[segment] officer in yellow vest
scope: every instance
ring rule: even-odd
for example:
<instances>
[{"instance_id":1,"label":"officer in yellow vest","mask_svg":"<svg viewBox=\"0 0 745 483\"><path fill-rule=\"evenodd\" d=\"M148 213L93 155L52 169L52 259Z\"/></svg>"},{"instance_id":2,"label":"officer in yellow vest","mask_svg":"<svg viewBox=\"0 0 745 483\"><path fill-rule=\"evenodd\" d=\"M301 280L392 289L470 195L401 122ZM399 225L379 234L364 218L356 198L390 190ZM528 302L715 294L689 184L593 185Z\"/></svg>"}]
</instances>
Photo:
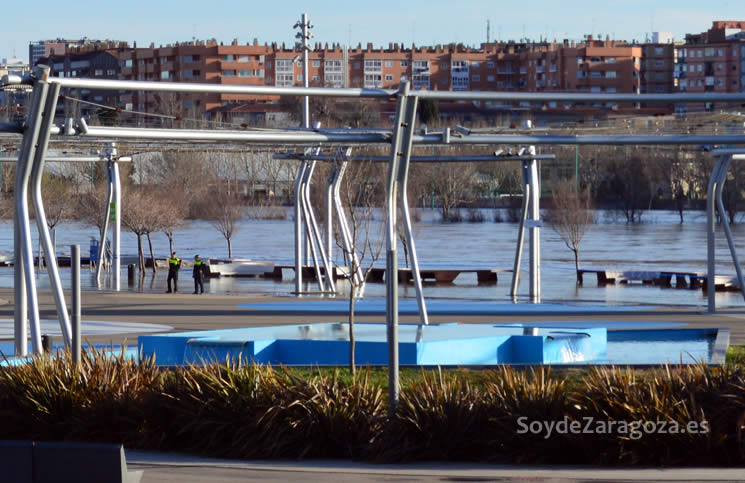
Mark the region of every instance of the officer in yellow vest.
<instances>
[{"instance_id":1,"label":"officer in yellow vest","mask_svg":"<svg viewBox=\"0 0 745 483\"><path fill-rule=\"evenodd\" d=\"M181 259L176 256L176 252L173 252L171 257L169 260L169 268L167 280L168 285L168 289L166 293L171 293L171 280L173 280L173 292L177 292L178 272L181 267Z\"/></svg>"},{"instance_id":2,"label":"officer in yellow vest","mask_svg":"<svg viewBox=\"0 0 745 483\"><path fill-rule=\"evenodd\" d=\"M198 293L203 294L204 292L203 284L204 276L205 266L199 255L196 255L194 259L193 271L194 285L194 290L193 295Z\"/></svg>"}]
</instances>

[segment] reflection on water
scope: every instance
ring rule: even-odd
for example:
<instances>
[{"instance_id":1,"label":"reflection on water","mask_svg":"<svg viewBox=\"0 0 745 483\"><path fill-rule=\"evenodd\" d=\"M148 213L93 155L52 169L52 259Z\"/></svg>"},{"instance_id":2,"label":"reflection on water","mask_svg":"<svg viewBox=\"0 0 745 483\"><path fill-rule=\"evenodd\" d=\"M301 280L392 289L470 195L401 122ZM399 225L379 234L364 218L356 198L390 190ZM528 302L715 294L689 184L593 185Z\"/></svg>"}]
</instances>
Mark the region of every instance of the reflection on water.
<instances>
[{"instance_id":1,"label":"reflection on water","mask_svg":"<svg viewBox=\"0 0 745 483\"><path fill-rule=\"evenodd\" d=\"M581 267L636 270L706 271L706 237L703 212L688 213L684 224L679 224L677 212L654 212L645 215L643 224L635 225L609 221L606 216L588 232L581 246ZM415 237L421 265L431 265L512 268L518 225L509 223L466 223L442 224L436 221L438 215L430 210L421 210L422 221L415 224ZM587 277L584 287L576 287L572 253L550 227L542 228L542 293L544 301L593 301L613 304L638 303L681 305L705 305L705 299L701 291L633 285L597 287L593 277ZM244 220L233 237L233 257L272 261L284 265L293 265L293 221L289 220ZM207 222L195 221L176 231L175 243L179 256L187 260L198 254L203 258L227 258L227 241ZM510 274L501 274L498 285L478 285L475 274L463 274L451 285L425 285L425 295L432 298L451 298L509 300ZM248 278L209 279L204 289L211 293L245 294L256 293L288 294L294 290L293 272L285 269L283 281ZM96 236L98 230L68 222L57 228L58 253L69 253L69 244L80 243L82 255L87 255L90 239ZM166 285L166 272L162 269L155 275L148 273L142 284L127 286L126 267L122 269L122 290L164 292ZM719 273L735 275L723 234L717 239L717 264ZM1 222L0 227L0 253L12 254L12 222ZM166 259L169 250L166 235L153 234L155 255ZM126 231L122 237L122 254L136 255L136 237ZM717 294L718 303L722 305L742 305L741 296L736 293ZM193 286L190 269L183 269L179 282L181 292L191 293ZM732 227L739 251L743 251L745 226L741 224ZM384 297L384 285L369 283L365 294L369 297ZM0 268L0 286L12 287L12 268ZM94 277L84 271L82 279L85 288L94 288ZM412 285L402 285L400 289L403 297L412 297L416 294ZM39 288L49 287L48 276L44 273L37 278ZM62 268L61 275L67 287L70 282L70 269ZM527 273L521 279L520 294L527 295ZM523 270L528 269L527 246L524 251ZM318 290L314 282L305 284L308 290ZM347 286L340 282L339 287L346 292ZM403 249L398 249L403 264ZM340 256L340 250L336 249L335 256Z\"/></svg>"}]
</instances>

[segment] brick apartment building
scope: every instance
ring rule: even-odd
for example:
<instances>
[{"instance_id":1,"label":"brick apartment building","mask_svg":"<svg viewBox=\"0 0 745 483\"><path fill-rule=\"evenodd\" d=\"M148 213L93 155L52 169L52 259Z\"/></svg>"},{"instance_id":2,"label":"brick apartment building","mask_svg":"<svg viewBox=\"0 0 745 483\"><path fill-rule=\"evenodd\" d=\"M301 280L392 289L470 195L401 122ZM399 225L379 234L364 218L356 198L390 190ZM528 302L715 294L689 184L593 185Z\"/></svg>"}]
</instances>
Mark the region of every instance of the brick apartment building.
<instances>
[{"instance_id":1,"label":"brick apartment building","mask_svg":"<svg viewBox=\"0 0 745 483\"><path fill-rule=\"evenodd\" d=\"M112 41L105 41L86 44L67 48L65 54L38 58L38 63L48 65L51 69L51 75L58 77L78 77L108 79L118 79L120 72L119 56L121 51L128 49L128 44L124 42ZM71 97L79 98L87 102L117 107L120 101L118 91L82 89L66 93ZM75 105L75 115L89 114L98 110L95 105L83 103ZM65 106L60 104L57 110L62 110Z\"/></svg>"},{"instance_id":2,"label":"brick apartment building","mask_svg":"<svg viewBox=\"0 0 745 483\"><path fill-rule=\"evenodd\" d=\"M633 44L588 36L581 42L494 42L471 48L458 44L406 48L393 42L386 48L373 48L372 44L346 49L338 45L315 45L309 55L309 84L321 86L395 89L402 80L411 80L413 89L540 92L563 91L598 93L737 92L745 87L745 21L716 21L708 32L686 36L686 43L675 43L670 34L655 34L649 44ZM62 61L57 55L50 59L55 75L111 77L111 71L124 80L194 82L237 85L303 86L303 69L300 49L283 45L233 42L226 46L211 40L144 48L118 46L114 49L103 46L86 51L68 49ZM249 104L255 106L244 111L258 113L264 104L277 101L277 97L228 94L177 94L122 92L114 104L129 110L175 114L203 115L234 110L236 105ZM499 105L484 103L495 109L565 110L569 108L595 108L599 105L526 103ZM108 103L114 101L97 92L92 99ZM114 66L113 59L118 56L118 65Z\"/></svg>"},{"instance_id":3,"label":"brick apartment building","mask_svg":"<svg viewBox=\"0 0 745 483\"><path fill-rule=\"evenodd\" d=\"M711 29L703 33L686 35L684 44L676 47L677 53L677 62L675 74L678 81L677 90L684 92L711 92L728 93L745 91L745 21L714 21ZM711 110L716 107L710 102L702 107L706 110ZM686 110L686 106L677 106L676 111L681 112ZM687 108L700 110L701 106L691 105Z\"/></svg>"},{"instance_id":4,"label":"brick apartment building","mask_svg":"<svg viewBox=\"0 0 745 483\"><path fill-rule=\"evenodd\" d=\"M484 44L479 50L458 45L404 48L398 44L389 44L388 48L375 49L371 44L350 49L317 45L309 54L309 84L323 86L395 89L402 80L411 80L413 89L505 91L549 91L572 90L583 92L639 92L642 47L609 40L601 41L589 37L582 44L516 43ZM303 67L299 51L274 44L220 45L214 41L176 44L164 47L134 48L120 52L121 78L128 80L199 82L246 85L301 86ZM229 94L209 94L205 95L185 95L178 101L182 108L205 112L230 104L246 102L257 103L271 101L276 98ZM158 103L157 95L135 92L121 96L120 102L126 108L141 111L153 110Z\"/></svg>"}]
</instances>

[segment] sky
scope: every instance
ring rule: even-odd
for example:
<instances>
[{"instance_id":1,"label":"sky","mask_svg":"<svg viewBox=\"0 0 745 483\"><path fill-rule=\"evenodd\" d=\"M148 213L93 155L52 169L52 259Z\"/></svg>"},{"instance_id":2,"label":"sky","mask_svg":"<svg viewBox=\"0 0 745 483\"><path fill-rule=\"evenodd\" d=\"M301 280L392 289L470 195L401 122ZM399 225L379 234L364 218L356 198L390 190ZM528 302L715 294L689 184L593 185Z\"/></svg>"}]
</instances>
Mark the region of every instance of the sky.
<instances>
[{"instance_id":1,"label":"sky","mask_svg":"<svg viewBox=\"0 0 745 483\"><path fill-rule=\"evenodd\" d=\"M364 44L371 42L377 47L396 42L409 46L456 42L477 46L487 40L487 19L491 25L491 40L581 39L585 34L641 42L653 31L673 32L677 40L683 40L685 33L697 33L707 30L713 20L745 20L745 6L742 0L595 0L533 0L526 2L495 0L384 0L368 1L350 0L346 2L281 0L259 2L247 0L206 1L186 0L131 0L124 2L109 0L76 0L72 2L36 0L33 5L8 1L0 11L0 58L18 57L27 61L29 42L60 37L122 40L142 47L199 39L216 39L227 44L237 38L241 44L254 41L294 44L293 26L303 13L307 13L313 25L314 41L325 43Z\"/></svg>"}]
</instances>

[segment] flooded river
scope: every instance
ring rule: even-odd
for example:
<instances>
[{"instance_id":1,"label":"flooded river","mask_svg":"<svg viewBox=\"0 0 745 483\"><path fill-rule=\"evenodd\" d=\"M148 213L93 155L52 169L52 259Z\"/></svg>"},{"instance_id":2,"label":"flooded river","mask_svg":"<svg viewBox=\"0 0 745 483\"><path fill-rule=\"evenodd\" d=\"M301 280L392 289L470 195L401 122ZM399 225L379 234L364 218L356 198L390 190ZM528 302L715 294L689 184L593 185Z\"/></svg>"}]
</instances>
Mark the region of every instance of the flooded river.
<instances>
[{"instance_id":1,"label":"flooded river","mask_svg":"<svg viewBox=\"0 0 745 483\"><path fill-rule=\"evenodd\" d=\"M657 211L644 214L643 224L629 225L605 213L599 213L597 224L591 227L581 245L580 261L583 268L596 268L634 270L706 271L706 253L705 216L703 212L688 212L684 224L679 224L678 213ZM509 269L513 263L518 225L511 223L440 223L438 214L431 210L420 210L422 220L415 224L415 238L421 264ZM586 277L584 286L576 287L572 253L548 224L541 231L542 269L542 301L590 301L617 304L637 303L657 305L705 305L706 301L702 291L634 285L612 285L598 288L594 277ZM242 220L233 238L233 257L266 260L285 265L293 264L293 220ZM208 221L193 221L186 224L176 232L176 248L181 258L190 259L197 253L203 258L227 258L227 245L224 238ZM498 285L478 285L475 274L460 275L453 285L425 285L426 297L508 301L511 274L501 274ZM245 278L210 279L204 289L211 293L246 294L287 294L295 290L292 271L285 271L285 281ZM91 238L97 237L97 229L73 223L64 223L57 228L58 254L69 254L69 244L81 244L81 254L87 255ZM125 265L122 274L122 290L164 291L167 274L162 270L153 276L149 272L142 287L128 286ZM717 243L718 273L734 274L724 234L719 233ZM12 255L12 222L1 222L0 227L0 252ZM136 255L136 238L132 233L122 232L122 255ZM153 235L156 257L166 258L168 254L168 241L165 235L158 233ZM736 293L722 293L717 295L719 305L743 306L742 297ZM528 290L528 253L526 244L523 257L523 274L519 292L524 299ZM739 252L745 258L745 223L733 226ZM12 287L12 268L0 268L0 286ZM384 296L384 284L367 284L366 297ZM191 292L192 286L190 268L181 273L182 290ZM92 275L84 269L82 282L87 290L96 286ZM38 288L49 287L48 276L43 273L37 277ZM413 286L401 286L402 297L414 297ZM65 287L70 284L70 269L64 267L61 272ZM487 221L493 219L493 213L486 212ZM384 264L384 255L380 255L379 265ZM313 282L308 288L315 291L316 286ZM399 248L399 255L403 263L403 252ZM337 247L335 256L342 254Z\"/></svg>"}]
</instances>

